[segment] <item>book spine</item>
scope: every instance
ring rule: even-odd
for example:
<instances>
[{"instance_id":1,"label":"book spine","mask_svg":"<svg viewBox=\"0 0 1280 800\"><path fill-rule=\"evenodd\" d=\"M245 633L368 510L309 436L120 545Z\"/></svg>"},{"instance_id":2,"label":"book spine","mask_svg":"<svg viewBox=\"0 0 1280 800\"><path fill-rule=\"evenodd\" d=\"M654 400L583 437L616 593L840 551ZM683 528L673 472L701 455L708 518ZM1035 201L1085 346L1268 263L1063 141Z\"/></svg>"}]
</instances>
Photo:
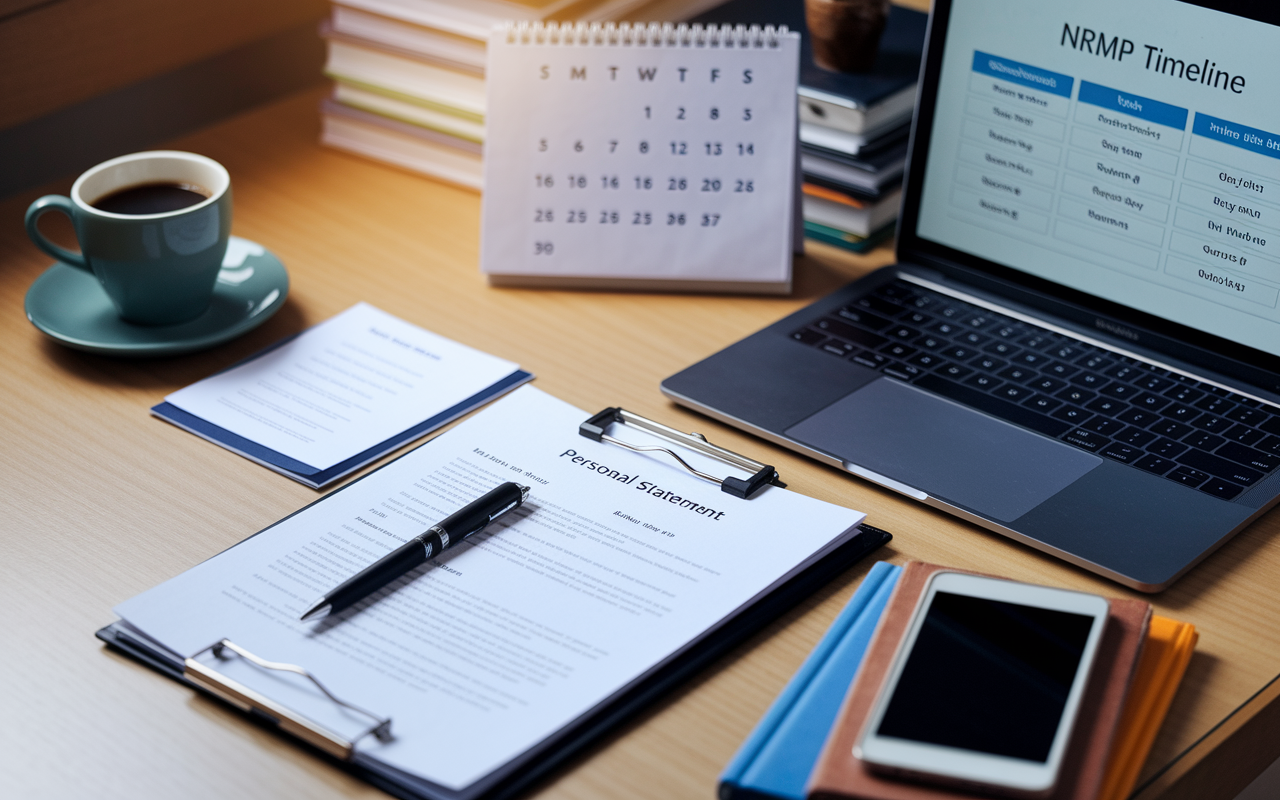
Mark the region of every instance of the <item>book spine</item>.
<instances>
[{"instance_id":1,"label":"book spine","mask_svg":"<svg viewBox=\"0 0 1280 800\"><path fill-rule=\"evenodd\" d=\"M745 796L740 790L743 777L775 734L802 694L827 663L850 630L864 616L884 582L894 580L901 569L887 562L876 562L848 603L798 671L792 678L722 773L718 790L719 800L731 800Z\"/></svg>"}]
</instances>

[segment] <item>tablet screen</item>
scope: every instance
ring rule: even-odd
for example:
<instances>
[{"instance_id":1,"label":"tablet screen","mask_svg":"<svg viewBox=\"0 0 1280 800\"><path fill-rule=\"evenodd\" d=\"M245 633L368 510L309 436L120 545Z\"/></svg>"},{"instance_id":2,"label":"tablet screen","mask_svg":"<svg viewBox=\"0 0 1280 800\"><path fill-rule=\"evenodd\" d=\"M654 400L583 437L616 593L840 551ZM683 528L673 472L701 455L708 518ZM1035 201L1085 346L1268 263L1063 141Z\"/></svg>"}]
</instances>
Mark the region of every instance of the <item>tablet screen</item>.
<instances>
[{"instance_id":1,"label":"tablet screen","mask_svg":"<svg viewBox=\"0 0 1280 800\"><path fill-rule=\"evenodd\" d=\"M1089 636L1093 617L940 591L936 592L877 731L879 735L1045 763L1048 756Z\"/></svg>"}]
</instances>

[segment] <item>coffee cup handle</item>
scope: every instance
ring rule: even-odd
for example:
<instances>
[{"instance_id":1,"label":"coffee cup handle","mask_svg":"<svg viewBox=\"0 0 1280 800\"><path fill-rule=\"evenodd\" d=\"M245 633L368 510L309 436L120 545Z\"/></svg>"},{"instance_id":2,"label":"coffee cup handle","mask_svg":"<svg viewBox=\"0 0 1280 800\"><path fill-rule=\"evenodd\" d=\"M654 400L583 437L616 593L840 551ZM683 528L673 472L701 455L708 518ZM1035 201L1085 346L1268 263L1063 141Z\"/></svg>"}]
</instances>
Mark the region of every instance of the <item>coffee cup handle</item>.
<instances>
[{"instance_id":1,"label":"coffee cup handle","mask_svg":"<svg viewBox=\"0 0 1280 800\"><path fill-rule=\"evenodd\" d=\"M87 271L92 272L83 254L74 252L50 242L38 229L38 221L45 213L55 210L61 211L74 220L75 207L70 198L58 195L47 195L33 202L27 210L25 217L25 226L28 236L37 247L58 260L71 266Z\"/></svg>"}]
</instances>

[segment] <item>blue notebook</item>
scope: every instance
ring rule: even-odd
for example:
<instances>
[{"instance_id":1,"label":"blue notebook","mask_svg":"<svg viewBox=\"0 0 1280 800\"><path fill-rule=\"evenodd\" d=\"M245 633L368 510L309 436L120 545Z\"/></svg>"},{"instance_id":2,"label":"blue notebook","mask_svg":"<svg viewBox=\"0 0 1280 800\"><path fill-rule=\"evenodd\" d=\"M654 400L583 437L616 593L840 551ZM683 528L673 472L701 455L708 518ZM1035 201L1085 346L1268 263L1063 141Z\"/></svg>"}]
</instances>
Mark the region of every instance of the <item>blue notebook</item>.
<instances>
[{"instance_id":1,"label":"blue notebook","mask_svg":"<svg viewBox=\"0 0 1280 800\"><path fill-rule=\"evenodd\" d=\"M762 798L805 800L805 789L809 774L819 755L847 691L855 677L873 633L903 568L884 562L877 562L814 650L740 748L723 773L717 790L721 800L758 800Z\"/></svg>"},{"instance_id":2,"label":"blue notebook","mask_svg":"<svg viewBox=\"0 0 1280 800\"><path fill-rule=\"evenodd\" d=\"M454 405L418 422L378 443L335 464L322 468L305 463L186 411L169 402L160 403L150 409L153 415L314 489L320 489L395 450L445 425L463 415L515 389L535 378L530 372L517 368L509 374ZM227 368L231 370L267 355L303 335L304 331L283 339Z\"/></svg>"},{"instance_id":3,"label":"blue notebook","mask_svg":"<svg viewBox=\"0 0 1280 800\"><path fill-rule=\"evenodd\" d=\"M151 408L152 414L169 422L313 488L318 489L356 470L398 448L448 423L462 415L532 380L534 375L522 370L518 370L507 377L456 405L397 434L362 452L324 470L308 465L186 412L165 401Z\"/></svg>"}]
</instances>

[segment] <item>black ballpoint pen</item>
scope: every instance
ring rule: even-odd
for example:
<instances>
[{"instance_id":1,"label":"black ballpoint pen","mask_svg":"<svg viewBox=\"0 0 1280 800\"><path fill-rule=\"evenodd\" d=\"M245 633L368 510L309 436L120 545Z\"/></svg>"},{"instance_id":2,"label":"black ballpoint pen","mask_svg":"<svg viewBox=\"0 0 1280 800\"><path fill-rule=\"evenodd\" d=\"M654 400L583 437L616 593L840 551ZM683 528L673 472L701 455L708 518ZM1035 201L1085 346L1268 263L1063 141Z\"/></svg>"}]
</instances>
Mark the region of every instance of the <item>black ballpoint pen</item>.
<instances>
[{"instance_id":1,"label":"black ballpoint pen","mask_svg":"<svg viewBox=\"0 0 1280 800\"><path fill-rule=\"evenodd\" d=\"M301 621L315 620L343 610L388 584L405 573L485 528L493 521L520 506L528 496L530 488L511 482L506 482L456 512L364 569L329 592L301 615Z\"/></svg>"}]
</instances>

